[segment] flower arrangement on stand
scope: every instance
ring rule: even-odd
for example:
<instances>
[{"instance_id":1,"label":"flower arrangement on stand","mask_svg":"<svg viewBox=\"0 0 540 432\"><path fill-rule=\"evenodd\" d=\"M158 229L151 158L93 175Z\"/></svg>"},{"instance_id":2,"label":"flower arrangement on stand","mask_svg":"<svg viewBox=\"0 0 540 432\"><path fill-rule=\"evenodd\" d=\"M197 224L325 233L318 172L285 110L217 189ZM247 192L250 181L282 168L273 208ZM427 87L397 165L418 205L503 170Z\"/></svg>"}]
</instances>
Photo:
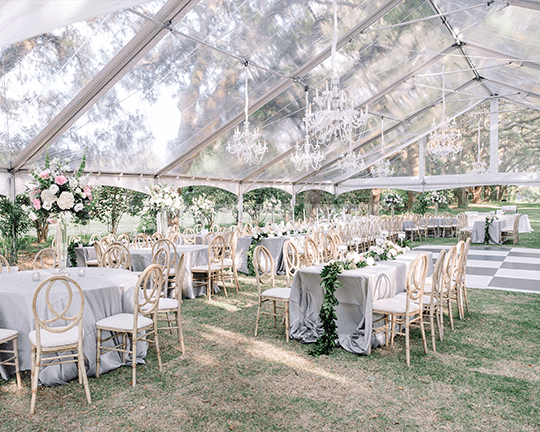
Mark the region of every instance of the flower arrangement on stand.
<instances>
[{"instance_id":1,"label":"flower arrangement on stand","mask_svg":"<svg viewBox=\"0 0 540 432\"><path fill-rule=\"evenodd\" d=\"M446 204L447 202L446 196L441 192L439 191L434 191L436 190L429 192L429 196L428 198L431 202L431 203L435 205L435 214L437 215L438 213L438 209L440 204Z\"/></svg>"},{"instance_id":2,"label":"flower arrangement on stand","mask_svg":"<svg viewBox=\"0 0 540 432\"><path fill-rule=\"evenodd\" d=\"M70 174L70 159L61 159L55 158L50 160L48 153L43 166L35 166L31 173L34 179L28 188L26 192L32 204L28 210L30 219L35 221L39 218L44 218L57 226L56 239L61 271L65 270L67 258L67 227L69 222L81 222L89 219L89 211L88 206L92 200L92 190L88 183L88 176L83 176L86 160L85 154L79 167L74 173Z\"/></svg>"},{"instance_id":3,"label":"flower arrangement on stand","mask_svg":"<svg viewBox=\"0 0 540 432\"><path fill-rule=\"evenodd\" d=\"M395 209L402 206L403 205L403 201L400 195L395 192L388 192L382 199L383 205L390 210L393 217Z\"/></svg>"},{"instance_id":4,"label":"flower arrangement on stand","mask_svg":"<svg viewBox=\"0 0 540 432\"><path fill-rule=\"evenodd\" d=\"M207 225L211 226L217 215L216 207L216 203L204 194L202 194L197 197L193 199L193 202L190 208L190 212L192 213L195 222L200 221L202 222L207 221Z\"/></svg>"},{"instance_id":5,"label":"flower arrangement on stand","mask_svg":"<svg viewBox=\"0 0 540 432\"><path fill-rule=\"evenodd\" d=\"M178 217L181 221L185 205L183 199L177 190L166 184L161 184L158 183L146 188L150 195L144 202L145 211L157 219L157 230L165 237L167 237L169 224L169 216Z\"/></svg>"}]
</instances>

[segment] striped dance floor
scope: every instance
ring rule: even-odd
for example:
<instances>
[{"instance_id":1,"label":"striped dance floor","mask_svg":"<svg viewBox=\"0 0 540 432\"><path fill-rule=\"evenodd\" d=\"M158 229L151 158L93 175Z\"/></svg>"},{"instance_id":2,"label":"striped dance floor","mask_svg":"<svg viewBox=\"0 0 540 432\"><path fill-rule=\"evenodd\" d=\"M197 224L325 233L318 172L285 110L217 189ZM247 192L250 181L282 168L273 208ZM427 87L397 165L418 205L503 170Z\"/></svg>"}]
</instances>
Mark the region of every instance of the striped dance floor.
<instances>
[{"instance_id":1,"label":"striped dance floor","mask_svg":"<svg viewBox=\"0 0 540 432\"><path fill-rule=\"evenodd\" d=\"M466 282L468 288L483 288L522 292L535 292L540 294L540 250L515 247L508 248L504 247L493 247L471 246L469 252L467 263ZM432 252L434 265L441 249L450 249L450 246L436 245L417 246L414 250L423 250Z\"/></svg>"}]
</instances>

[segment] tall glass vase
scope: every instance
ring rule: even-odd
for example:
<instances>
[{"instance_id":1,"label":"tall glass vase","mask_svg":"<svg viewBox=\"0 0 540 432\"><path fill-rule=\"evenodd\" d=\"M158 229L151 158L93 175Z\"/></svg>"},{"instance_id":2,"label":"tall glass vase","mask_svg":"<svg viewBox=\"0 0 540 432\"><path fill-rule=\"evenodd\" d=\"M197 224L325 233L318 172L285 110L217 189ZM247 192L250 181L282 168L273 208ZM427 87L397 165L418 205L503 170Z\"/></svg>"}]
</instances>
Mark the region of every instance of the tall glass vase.
<instances>
[{"instance_id":1,"label":"tall glass vase","mask_svg":"<svg viewBox=\"0 0 540 432\"><path fill-rule=\"evenodd\" d=\"M168 215L168 211L164 209L157 213L156 217L157 227L157 232L159 232L163 237L164 238L168 238L169 220Z\"/></svg>"},{"instance_id":2,"label":"tall glass vase","mask_svg":"<svg viewBox=\"0 0 540 432\"><path fill-rule=\"evenodd\" d=\"M67 229L68 223L60 219L56 227L56 246L59 259L59 266L62 273L66 271L68 256L68 240Z\"/></svg>"}]
</instances>

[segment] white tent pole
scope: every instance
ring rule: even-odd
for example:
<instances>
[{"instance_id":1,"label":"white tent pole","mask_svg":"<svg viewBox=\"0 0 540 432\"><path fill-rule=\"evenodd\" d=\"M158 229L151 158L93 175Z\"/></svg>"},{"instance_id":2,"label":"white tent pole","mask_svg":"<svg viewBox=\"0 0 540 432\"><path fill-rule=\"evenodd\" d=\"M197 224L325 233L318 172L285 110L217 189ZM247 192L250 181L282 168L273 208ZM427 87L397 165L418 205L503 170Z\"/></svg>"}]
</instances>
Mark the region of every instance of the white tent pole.
<instances>
[{"instance_id":1,"label":"white tent pole","mask_svg":"<svg viewBox=\"0 0 540 432\"><path fill-rule=\"evenodd\" d=\"M296 196L295 185L293 185L292 188L291 206L292 208L292 220L293 228L294 230L295 222L295 214Z\"/></svg>"},{"instance_id":2,"label":"white tent pole","mask_svg":"<svg viewBox=\"0 0 540 432\"><path fill-rule=\"evenodd\" d=\"M490 173L498 173L499 158L498 160L499 135L499 113L498 98L493 98L490 102Z\"/></svg>"},{"instance_id":3,"label":"white tent pole","mask_svg":"<svg viewBox=\"0 0 540 432\"><path fill-rule=\"evenodd\" d=\"M426 136L424 136L420 139L419 144L419 178L420 182L424 182L425 172L425 152L426 140Z\"/></svg>"},{"instance_id":4,"label":"white tent pole","mask_svg":"<svg viewBox=\"0 0 540 432\"><path fill-rule=\"evenodd\" d=\"M12 170L9 174L8 182L9 186L9 197L12 202L14 202L16 197L16 183L15 174Z\"/></svg>"},{"instance_id":5,"label":"white tent pole","mask_svg":"<svg viewBox=\"0 0 540 432\"><path fill-rule=\"evenodd\" d=\"M238 208L237 206L238 213L237 222L239 222L243 221L243 188L242 184L238 184Z\"/></svg>"}]
</instances>

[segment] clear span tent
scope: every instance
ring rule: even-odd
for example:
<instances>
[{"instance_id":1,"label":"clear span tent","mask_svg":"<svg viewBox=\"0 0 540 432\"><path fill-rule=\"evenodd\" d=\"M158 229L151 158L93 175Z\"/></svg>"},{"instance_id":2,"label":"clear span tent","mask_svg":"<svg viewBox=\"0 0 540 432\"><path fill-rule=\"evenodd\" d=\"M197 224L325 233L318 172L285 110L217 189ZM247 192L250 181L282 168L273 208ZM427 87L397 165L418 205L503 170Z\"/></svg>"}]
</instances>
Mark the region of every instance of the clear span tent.
<instances>
[{"instance_id":1,"label":"clear span tent","mask_svg":"<svg viewBox=\"0 0 540 432\"><path fill-rule=\"evenodd\" d=\"M540 2L533 0L338 0L339 40L336 60L342 86L358 108L367 107L372 116L365 129L358 130L353 137L354 149L364 157L367 169L343 175L337 168L337 160L346 148L338 141L325 147L325 159L320 170L296 171L291 157L304 134L305 87L322 90L331 73L330 57L333 29L332 0L78 0L3 0L0 4L0 193L8 196L23 190L33 163L42 162L48 151L50 157L71 158L74 168L86 150L88 160L86 169L99 183L142 190L155 179L178 186L199 184L217 186L240 195L255 188L273 186L294 194L309 189L321 189L336 194L361 188L392 187L417 191L487 184L539 185L540 142L536 139L540 99ZM445 71L446 115L469 127L461 154L443 163L426 159L426 138L442 114L442 67ZM248 62L251 126L260 128L269 148L259 165L240 165L226 149L235 127L243 121L246 58ZM387 178L371 178L369 166L382 156L390 160L395 173ZM488 174L467 174L471 164L477 157L477 123L481 125L481 156L489 165ZM523 112L532 113L526 121L516 121Z\"/></svg>"}]
</instances>

